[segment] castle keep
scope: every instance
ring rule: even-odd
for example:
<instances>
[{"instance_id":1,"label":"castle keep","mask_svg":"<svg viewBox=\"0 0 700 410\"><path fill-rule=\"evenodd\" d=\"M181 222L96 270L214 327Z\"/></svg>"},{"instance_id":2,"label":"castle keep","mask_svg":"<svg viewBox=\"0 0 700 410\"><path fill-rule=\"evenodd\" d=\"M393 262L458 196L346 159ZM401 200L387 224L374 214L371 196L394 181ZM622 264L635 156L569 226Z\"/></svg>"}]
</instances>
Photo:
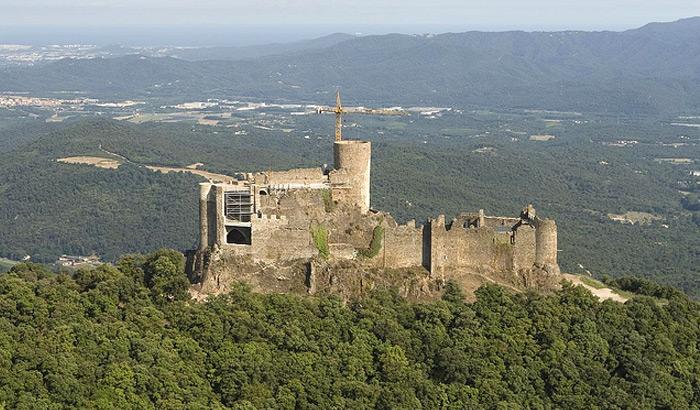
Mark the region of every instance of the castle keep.
<instances>
[{"instance_id":1,"label":"castle keep","mask_svg":"<svg viewBox=\"0 0 700 410\"><path fill-rule=\"evenodd\" d=\"M483 211L460 214L450 221L441 215L418 226L413 220L401 226L388 213L372 210L370 200L371 144L367 141L339 140L333 144L333 168L324 167L242 174L227 181L200 183L200 246L190 263L190 270L202 293L223 293L233 281L246 281L263 291L308 292L341 287L361 292L379 282L391 284L398 272L403 284L410 283L411 292L429 291L449 279L458 279L466 275L497 276L517 285L527 287L559 274L557 259L557 227L553 220L541 219L530 204L516 217L487 216Z\"/></svg>"}]
</instances>

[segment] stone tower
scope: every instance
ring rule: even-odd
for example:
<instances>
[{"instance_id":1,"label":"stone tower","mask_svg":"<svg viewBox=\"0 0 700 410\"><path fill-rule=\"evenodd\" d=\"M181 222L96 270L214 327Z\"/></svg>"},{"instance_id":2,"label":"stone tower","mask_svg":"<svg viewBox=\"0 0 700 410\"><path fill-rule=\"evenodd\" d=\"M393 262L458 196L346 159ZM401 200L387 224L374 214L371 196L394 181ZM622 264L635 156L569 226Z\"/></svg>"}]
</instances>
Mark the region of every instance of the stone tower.
<instances>
[{"instance_id":1,"label":"stone tower","mask_svg":"<svg viewBox=\"0 0 700 410\"><path fill-rule=\"evenodd\" d=\"M551 274L559 274L559 270L557 256L557 227L555 221L550 219L546 219L542 220L538 219L536 226L536 244L535 265L538 267L543 269Z\"/></svg>"},{"instance_id":2,"label":"stone tower","mask_svg":"<svg viewBox=\"0 0 700 410\"><path fill-rule=\"evenodd\" d=\"M363 214L368 212L370 208L370 178L371 156L371 143L368 141L346 140L334 142L334 165L335 171L332 177L335 181L344 183L347 188L340 190L334 190L333 194L334 198L342 202L358 206Z\"/></svg>"}]
</instances>

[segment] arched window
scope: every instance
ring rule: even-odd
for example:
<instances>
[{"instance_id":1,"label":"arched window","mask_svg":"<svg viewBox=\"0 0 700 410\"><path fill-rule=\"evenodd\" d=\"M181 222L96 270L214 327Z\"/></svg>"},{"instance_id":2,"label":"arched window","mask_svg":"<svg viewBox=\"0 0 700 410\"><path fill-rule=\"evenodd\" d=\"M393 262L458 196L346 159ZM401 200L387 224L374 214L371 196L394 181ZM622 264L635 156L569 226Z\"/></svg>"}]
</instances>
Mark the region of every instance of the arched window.
<instances>
[{"instance_id":1,"label":"arched window","mask_svg":"<svg viewBox=\"0 0 700 410\"><path fill-rule=\"evenodd\" d=\"M226 241L228 244L251 245L251 229L248 227L227 227L228 232L226 237Z\"/></svg>"}]
</instances>

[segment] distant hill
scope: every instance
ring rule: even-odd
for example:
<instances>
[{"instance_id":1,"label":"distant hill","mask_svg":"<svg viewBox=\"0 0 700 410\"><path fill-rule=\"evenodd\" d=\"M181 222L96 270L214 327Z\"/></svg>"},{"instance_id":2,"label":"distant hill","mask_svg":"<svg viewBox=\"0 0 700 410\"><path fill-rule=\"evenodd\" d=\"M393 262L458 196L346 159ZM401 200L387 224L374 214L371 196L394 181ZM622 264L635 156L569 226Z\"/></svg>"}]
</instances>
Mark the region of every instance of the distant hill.
<instances>
[{"instance_id":1,"label":"distant hill","mask_svg":"<svg viewBox=\"0 0 700 410\"><path fill-rule=\"evenodd\" d=\"M353 35L341 33L337 33L314 39L298 41L289 43L278 43L262 45L235 47L212 47L182 48L173 50L168 52L168 56L190 61L215 60L226 60L230 61L247 60L274 55L284 55L304 51L329 47L348 40L355 39Z\"/></svg>"},{"instance_id":2,"label":"distant hill","mask_svg":"<svg viewBox=\"0 0 700 410\"><path fill-rule=\"evenodd\" d=\"M0 91L28 91L36 93L64 90L79 90L95 96L158 96L213 97L242 96L330 101L334 87L342 87L346 98L364 103L468 106L472 105L505 108L524 108L643 114L698 112L700 104L700 17L670 23L656 23L624 32L481 32L451 33L432 36L389 35L348 38L338 35L292 46L269 46L258 49L222 49L215 52L221 59L217 61L186 61L182 59L129 56L111 59L67 60L36 67L5 70L0 77ZM229 58L248 56L242 61L224 61L228 52ZM197 59L194 51L182 58Z\"/></svg>"}]
</instances>

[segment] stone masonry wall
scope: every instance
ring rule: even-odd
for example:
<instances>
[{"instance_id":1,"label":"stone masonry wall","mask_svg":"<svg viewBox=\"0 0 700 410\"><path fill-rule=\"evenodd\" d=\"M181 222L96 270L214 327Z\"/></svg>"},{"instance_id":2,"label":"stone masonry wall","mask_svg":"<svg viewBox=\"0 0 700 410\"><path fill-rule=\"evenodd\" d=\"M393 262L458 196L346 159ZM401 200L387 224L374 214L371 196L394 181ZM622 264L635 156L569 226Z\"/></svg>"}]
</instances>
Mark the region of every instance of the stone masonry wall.
<instances>
[{"instance_id":1,"label":"stone masonry wall","mask_svg":"<svg viewBox=\"0 0 700 410\"><path fill-rule=\"evenodd\" d=\"M334 165L335 171L331 172L331 182L333 185L333 173L340 171L348 175L348 179L346 181L351 189L344 195L344 199L349 203L360 207L363 214L370 210L370 184L371 162L371 143L367 141L361 141L347 140L345 141L336 141L333 146L334 152Z\"/></svg>"},{"instance_id":2,"label":"stone masonry wall","mask_svg":"<svg viewBox=\"0 0 700 410\"><path fill-rule=\"evenodd\" d=\"M513 267L516 272L524 269L526 270L531 268L535 262L536 234L534 227L527 225L522 225L517 230L515 234L515 242L513 248Z\"/></svg>"},{"instance_id":3,"label":"stone masonry wall","mask_svg":"<svg viewBox=\"0 0 700 410\"><path fill-rule=\"evenodd\" d=\"M431 235L430 258L430 266L431 272L439 272L454 269L466 269L474 271L490 271L495 272L512 270L512 263L513 247L507 234L497 234L491 227L473 228L463 228L456 220L450 226L446 226L444 215L429 222Z\"/></svg>"},{"instance_id":4,"label":"stone masonry wall","mask_svg":"<svg viewBox=\"0 0 700 410\"><path fill-rule=\"evenodd\" d=\"M293 169L285 171L271 171L253 174L253 180L256 185L275 185L296 184L307 183L305 184L318 183L322 183L326 181L326 178L321 167L314 168L305 168Z\"/></svg>"},{"instance_id":5,"label":"stone masonry wall","mask_svg":"<svg viewBox=\"0 0 700 410\"><path fill-rule=\"evenodd\" d=\"M318 253L312 242L311 234L308 227L291 227L288 219L284 217L268 216L253 219L251 237L251 245L235 245L227 244L222 246L223 250L228 251L240 256L249 256L256 260L267 262L273 262L279 260L287 260L313 257Z\"/></svg>"},{"instance_id":6,"label":"stone masonry wall","mask_svg":"<svg viewBox=\"0 0 700 410\"><path fill-rule=\"evenodd\" d=\"M405 225L390 226L390 225L385 226L385 235L383 244L383 248L377 258L383 267L392 268L397 268L420 267L422 264L423 240L423 231L424 227L417 228L414 220Z\"/></svg>"}]
</instances>

